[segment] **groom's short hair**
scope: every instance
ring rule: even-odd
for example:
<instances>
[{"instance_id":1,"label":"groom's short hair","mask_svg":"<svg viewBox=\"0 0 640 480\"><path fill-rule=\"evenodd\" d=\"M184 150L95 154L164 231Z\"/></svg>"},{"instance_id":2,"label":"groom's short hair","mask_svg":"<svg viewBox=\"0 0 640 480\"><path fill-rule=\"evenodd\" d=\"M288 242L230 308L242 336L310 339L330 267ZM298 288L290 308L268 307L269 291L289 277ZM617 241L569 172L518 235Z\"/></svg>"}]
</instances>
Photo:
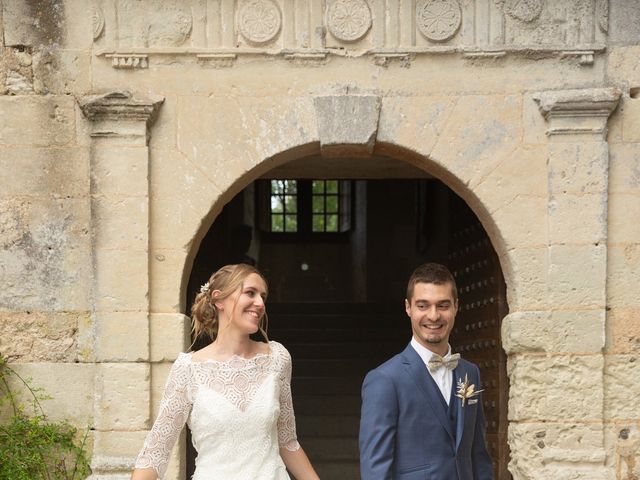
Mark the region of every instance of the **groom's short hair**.
<instances>
[{"instance_id":1,"label":"groom's short hair","mask_svg":"<svg viewBox=\"0 0 640 480\"><path fill-rule=\"evenodd\" d=\"M457 304L458 294L455 279L447 267L441 264L435 263L424 263L416 268L413 272L408 282L407 288L406 299L410 301L414 292L414 288L417 283L429 283L437 285L451 284L453 299Z\"/></svg>"}]
</instances>

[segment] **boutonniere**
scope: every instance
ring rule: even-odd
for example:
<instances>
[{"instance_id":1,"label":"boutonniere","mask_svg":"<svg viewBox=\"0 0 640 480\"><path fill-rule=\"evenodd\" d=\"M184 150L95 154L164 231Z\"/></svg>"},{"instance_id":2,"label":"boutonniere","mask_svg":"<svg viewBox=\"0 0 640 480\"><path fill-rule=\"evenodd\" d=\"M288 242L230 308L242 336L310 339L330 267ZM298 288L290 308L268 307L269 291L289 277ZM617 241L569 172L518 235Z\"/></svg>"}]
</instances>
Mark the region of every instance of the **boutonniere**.
<instances>
[{"instance_id":1,"label":"boutonniere","mask_svg":"<svg viewBox=\"0 0 640 480\"><path fill-rule=\"evenodd\" d=\"M458 379L457 383L457 387L456 396L461 399L461 406L464 407L466 401L480 394L484 390L475 390L475 384L469 384L467 373L465 375L464 380Z\"/></svg>"}]
</instances>

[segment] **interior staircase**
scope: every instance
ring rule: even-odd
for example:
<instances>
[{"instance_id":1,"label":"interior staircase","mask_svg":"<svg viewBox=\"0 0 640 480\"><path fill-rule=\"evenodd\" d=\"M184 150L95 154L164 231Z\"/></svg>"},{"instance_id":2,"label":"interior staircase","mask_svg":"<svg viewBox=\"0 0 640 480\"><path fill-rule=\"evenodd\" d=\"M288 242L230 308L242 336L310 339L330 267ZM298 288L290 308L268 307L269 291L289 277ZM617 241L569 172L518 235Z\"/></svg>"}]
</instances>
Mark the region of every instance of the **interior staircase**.
<instances>
[{"instance_id":1,"label":"interior staircase","mask_svg":"<svg viewBox=\"0 0 640 480\"><path fill-rule=\"evenodd\" d=\"M363 379L367 372L403 349L411 338L411 328L402 303L395 305L328 303L269 303L269 338L278 341L288 349L293 359L292 388L297 427L298 438L319 475L323 479L358 480L359 476L358 432L361 399L360 392Z\"/></svg>"}]
</instances>

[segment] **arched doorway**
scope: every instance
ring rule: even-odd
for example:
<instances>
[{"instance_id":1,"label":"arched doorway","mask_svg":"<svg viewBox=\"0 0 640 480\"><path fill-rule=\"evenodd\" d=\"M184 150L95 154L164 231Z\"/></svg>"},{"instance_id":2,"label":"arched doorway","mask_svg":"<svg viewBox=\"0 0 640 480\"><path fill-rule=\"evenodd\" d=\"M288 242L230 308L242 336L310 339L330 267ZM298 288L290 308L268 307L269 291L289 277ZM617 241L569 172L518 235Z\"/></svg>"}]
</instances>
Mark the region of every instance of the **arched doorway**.
<instances>
[{"instance_id":1,"label":"arched doorway","mask_svg":"<svg viewBox=\"0 0 640 480\"><path fill-rule=\"evenodd\" d=\"M406 280L414 267L424 261L438 261L449 265L459 284L461 307L452 339L453 348L481 367L486 392L484 398L487 421L488 444L499 480L508 479L507 414L508 385L505 356L500 342L500 323L507 311L504 281L497 255L480 221L463 200L439 180L403 162L385 157L362 160L310 157L294 161L267 172L228 202L201 243L187 289L187 306L210 273L223 264L246 258L254 260L270 282L270 337L284 344L295 359L292 384L300 439L322 478L359 479L357 440L361 384L365 373L402 349L410 338L410 327L403 308ZM321 197L326 207L328 197L342 185L342 201L348 202L349 220L330 235L312 235L313 228L301 231L305 216L314 217L314 200ZM295 197L295 207L288 211L296 216L296 231L287 231L287 226L269 228L273 182L281 182L277 195ZM252 242L240 248L237 232L251 228Z\"/></svg>"}]
</instances>

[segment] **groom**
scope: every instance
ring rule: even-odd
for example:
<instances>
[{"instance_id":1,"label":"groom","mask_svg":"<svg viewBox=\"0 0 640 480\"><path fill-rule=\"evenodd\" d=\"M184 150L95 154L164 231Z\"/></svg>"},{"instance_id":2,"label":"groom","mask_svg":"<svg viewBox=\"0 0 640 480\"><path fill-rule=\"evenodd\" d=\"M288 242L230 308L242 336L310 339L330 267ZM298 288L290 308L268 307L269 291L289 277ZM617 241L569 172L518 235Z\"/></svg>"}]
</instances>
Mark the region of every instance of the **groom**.
<instances>
[{"instance_id":1,"label":"groom","mask_svg":"<svg viewBox=\"0 0 640 480\"><path fill-rule=\"evenodd\" d=\"M409 279L405 304L406 313L410 317L413 336L405 350L367 374L362 389L362 404L359 443L362 480L493 480L492 465L485 443L485 424L480 389L480 378L477 366L452 354L448 340L453 328L458 305L457 290L454 278L446 267L431 262L418 267Z\"/></svg>"}]
</instances>

